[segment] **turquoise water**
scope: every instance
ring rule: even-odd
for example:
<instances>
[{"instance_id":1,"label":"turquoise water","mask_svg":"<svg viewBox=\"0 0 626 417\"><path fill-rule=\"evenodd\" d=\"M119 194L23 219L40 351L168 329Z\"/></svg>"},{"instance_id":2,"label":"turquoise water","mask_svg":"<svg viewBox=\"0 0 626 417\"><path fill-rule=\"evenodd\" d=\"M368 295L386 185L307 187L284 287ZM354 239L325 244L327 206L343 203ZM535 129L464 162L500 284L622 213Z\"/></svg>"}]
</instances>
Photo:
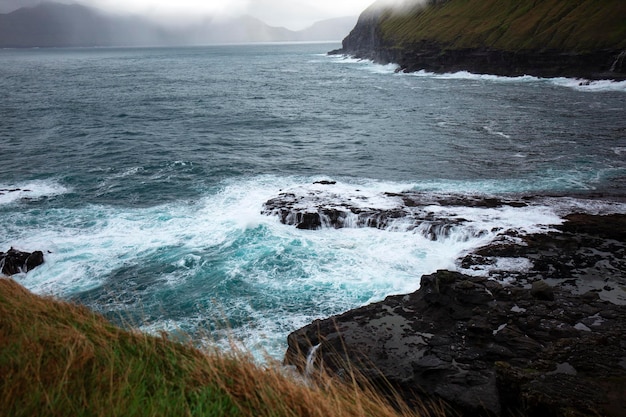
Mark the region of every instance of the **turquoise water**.
<instances>
[{"instance_id":1,"label":"turquoise water","mask_svg":"<svg viewBox=\"0 0 626 417\"><path fill-rule=\"evenodd\" d=\"M147 331L167 330L222 344L228 331L254 351L281 357L288 333L313 320L419 287L419 277L440 268L457 268L456 257L510 228L526 231L546 230L570 210L625 211L624 206L603 201L623 198L626 187L626 84L601 81L580 87L579 80L493 77L468 74L395 74L393 67L325 55L335 44L289 44L172 48L0 50L0 155L0 251L14 246L23 250L47 250L45 266L15 278L32 290L84 303L115 320L131 323ZM261 213L264 202L287 190L304 193L317 189L313 182L326 179L338 182L326 197L332 205L349 198L376 206L394 204L383 193L409 190L455 194L567 194L577 199L548 199L529 208L485 209L456 207L448 215L469 219L468 224L435 241L402 223L388 229L297 230Z\"/></svg>"}]
</instances>

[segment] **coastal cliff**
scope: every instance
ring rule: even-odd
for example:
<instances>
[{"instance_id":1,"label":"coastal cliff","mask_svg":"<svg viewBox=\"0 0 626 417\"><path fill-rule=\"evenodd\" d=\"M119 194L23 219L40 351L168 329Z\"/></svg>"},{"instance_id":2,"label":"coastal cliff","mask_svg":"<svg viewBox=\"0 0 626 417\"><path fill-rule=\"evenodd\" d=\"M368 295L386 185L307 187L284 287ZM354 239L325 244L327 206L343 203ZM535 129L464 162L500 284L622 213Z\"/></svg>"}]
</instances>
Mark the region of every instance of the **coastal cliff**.
<instances>
[{"instance_id":1,"label":"coastal cliff","mask_svg":"<svg viewBox=\"0 0 626 417\"><path fill-rule=\"evenodd\" d=\"M430 0L409 2L400 11L389 7L387 2L378 1L362 13L355 27L343 41L343 47L330 54L344 54L385 64L396 63L401 70L408 72L423 70L440 73L462 71L509 76L531 75L543 77L573 77L591 79L626 79L626 3L619 0L598 1L588 0L549 0L540 2L529 0Z\"/></svg>"}]
</instances>

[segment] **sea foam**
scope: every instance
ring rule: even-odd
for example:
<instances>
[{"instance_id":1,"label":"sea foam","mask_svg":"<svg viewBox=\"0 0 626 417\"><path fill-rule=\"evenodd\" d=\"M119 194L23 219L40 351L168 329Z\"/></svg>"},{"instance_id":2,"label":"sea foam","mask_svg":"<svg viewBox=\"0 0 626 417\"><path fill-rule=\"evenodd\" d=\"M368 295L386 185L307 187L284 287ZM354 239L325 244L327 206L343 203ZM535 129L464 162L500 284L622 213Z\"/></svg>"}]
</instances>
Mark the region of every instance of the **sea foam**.
<instances>
[{"instance_id":1,"label":"sea foam","mask_svg":"<svg viewBox=\"0 0 626 417\"><path fill-rule=\"evenodd\" d=\"M626 81L600 80L596 80L594 81L581 79L563 78L555 78L550 81L558 86L562 86L574 89L578 91L587 92L626 92Z\"/></svg>"},{"instance_id":2,"label":"sea foam","mask_svg":"<svg viewBox=\"0 0 626 417\"><path fill-rule=\"evenodd\" d=\"M377 74L405 74L409 76L442 80L460 80L490 82L505 83L527 83L542 84L549 83L556 86L565 87L584 92L626 92L626 81L617 81L608 79L602 80L589 80L577 78L568 78L562 77L546 78L529 75L511 76L503 76L488 74L481 74L464 71L438 73L422 70L407 73L399 72L399 66L396 64L378 64L366 59L359 59L344 55L330 55L334 62L348 64L358 64L364 69Z\"/></svg>"},{"instance_id":3,"label":"sea foam","mask_svg":"<svg viewBox=\"0 0 626 417\"><path fill-rule=\"evenodd\" d=\"M22 183L10 184L6 184L0 183L0 206L3 205L10 204L24 200L33 200L61 195L69 192L69 189L62 185L54 181L36 180Z\"/></svg>"},{"instance_id":4,"label":"sea foam","mask_svg":"<svg viewBox=\"0 0 626 417\"><path fill-rule=\"evenodd\" d=\"M326 178L258 176L245 179L226 181L196 201L181 201L148 208L129 208L98 205L47 210L43 218L38 210L20 210L11 218L22 225L14 230L10 224L1 225L2 236L13 236L13 241L1 243L46 251L46 263L20 280L31 290L78 300L114 318L130 316L133 323L147 331L177 331L227 346L233 336L254 351L281 357L288 333L314 320L382 299L388 295L412 292L418 288L421 276L443 268L455 269L457 259L474 248L488 243L504 231L515 230L522 234L545 231L559 223L568 206L596 211L623 210L622 206L595 205L571 200L558 207L551 201L524 208L506 207L495 208L426 206L412 209L427 211L455 222L448 233L434 239L422 230L400 221L387 229L360 227L311 231L281 224L278 218L260 213L264 203L282 192L295 192L316 195L316 203L339 207L348 203L362 207L393 208L402 203L392 193L419 188L419 185L361 179L341 180L331 186L312 183ZM441 184L436 192L445 193L456 187L455 183Z\"/></svg>"}]
</instances>

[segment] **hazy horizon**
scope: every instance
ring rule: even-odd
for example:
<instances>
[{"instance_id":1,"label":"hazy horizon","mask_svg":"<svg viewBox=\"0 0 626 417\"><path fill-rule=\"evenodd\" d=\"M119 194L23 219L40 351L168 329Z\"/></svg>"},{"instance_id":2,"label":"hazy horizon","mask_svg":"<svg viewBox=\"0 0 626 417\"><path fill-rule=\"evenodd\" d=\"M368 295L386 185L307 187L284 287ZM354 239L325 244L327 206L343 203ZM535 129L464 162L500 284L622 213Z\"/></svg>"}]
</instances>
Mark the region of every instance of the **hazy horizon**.
<instances>
[{"instance_id":1,"label":"hazy horizon","mask_svg":"<svg viewBox=\"0 0 626 417\"><path fill-rule=\"evenodd\" d=\"M4 0L0 5L0 13L9 13L23 7L29 7L44 3L80 4L111 13L126 15L138 15L161 23L176 24L193 23L208 17L227 17L249 15L259 19L271 26L284 27L291 30L301 30L309 27L315 23L323 20L351 16L357 16L375 1L373 0L346 0L339 2L328 0L217 0L210 1L192 0L179 0L175 1L167 0Z\"/></svg>"}]
</instances>

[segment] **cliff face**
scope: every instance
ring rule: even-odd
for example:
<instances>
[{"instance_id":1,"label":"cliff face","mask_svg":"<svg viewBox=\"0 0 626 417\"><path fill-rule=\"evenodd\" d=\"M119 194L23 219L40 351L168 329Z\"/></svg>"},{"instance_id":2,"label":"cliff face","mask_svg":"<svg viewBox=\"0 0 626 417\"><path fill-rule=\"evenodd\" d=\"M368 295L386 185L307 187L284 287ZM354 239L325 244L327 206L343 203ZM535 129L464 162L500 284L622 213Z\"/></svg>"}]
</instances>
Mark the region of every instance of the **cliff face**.
<instances>
[{"instance_id":1,"label":"cliff face","mask_svg":"<svg viewBox=\"0 0 626 417\"><path fill-rule=\"evenodd\" d=\"M343 41L343 50L351 54L362 56L366 56L379 50L381 46L382 37L380 31L379 22L381 17L379 11L375 10L367 9L360 16L355 27Z\"/></svg>"},{"instance_id":2,"label":"cliff face","mask_svg":"<svg viewBox=\"0 0 626 417\"><path fill-rule=\"evenodd\" d=\"M356 26L344 40L342 49L331 52L347 54L381 63L397 63L405 71L425 70L439 72L467 71L512 76L522 75L582 77L592 79L626 79L626 2L619 0L596 1L592 0L456 0L432 0L425 2L416 2L414 6L396 11L378 1L362 14Z\"/></svg>"}]
</instances>

